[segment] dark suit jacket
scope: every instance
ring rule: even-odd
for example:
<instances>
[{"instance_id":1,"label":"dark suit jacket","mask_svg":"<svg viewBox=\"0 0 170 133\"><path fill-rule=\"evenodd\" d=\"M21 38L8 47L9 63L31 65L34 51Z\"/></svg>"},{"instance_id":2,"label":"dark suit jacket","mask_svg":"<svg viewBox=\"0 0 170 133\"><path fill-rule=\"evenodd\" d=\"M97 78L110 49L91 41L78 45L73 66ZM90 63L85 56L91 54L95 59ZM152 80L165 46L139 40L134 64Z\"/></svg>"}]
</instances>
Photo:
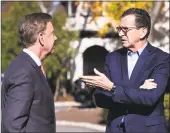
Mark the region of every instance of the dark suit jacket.
<instances>
[{"instance_id":1,"label":"dark suit jacket","mask_svg":"<svg viewBox=\"0 0 170 133\"><path fill-rule=\"evenodd\" d=\"M105 91L101 89L97 89L95 93L94 92L95 99L97 106L104 108L109 109L107 129L108 132L116 132L121 122L123 115L125 119L125 126L127 132L162 132L167 131L166 122L164 115L163 99L168 80L170 66L170 58L169 54L164 52L159 49L152 46L149 43L141 54L133 70L130 81L128 77L127 60L127 49L125 48L120 49L108 54L106 58L105 67L105 71L107 76L111 81L115 83L116 89L114 93L113 92ZM143 84L146 79L154 79L157 84L157 88L148 90L146 89L138 89Z\"/></svg>"},{"instance_id":2,"label":"dark suit jacket","mask_svg":"<svg viewBox=\"0 0 170 133\"><path fill-rule=\"evenodd\" d=\"M50 88L41 70L28 54L21 52L16 58L9 66L6 72L5 71L5 76L2 85L1 101L2 117L2 132L55 132L55 116L53 96Z\"/></svg>"}]
</instances>

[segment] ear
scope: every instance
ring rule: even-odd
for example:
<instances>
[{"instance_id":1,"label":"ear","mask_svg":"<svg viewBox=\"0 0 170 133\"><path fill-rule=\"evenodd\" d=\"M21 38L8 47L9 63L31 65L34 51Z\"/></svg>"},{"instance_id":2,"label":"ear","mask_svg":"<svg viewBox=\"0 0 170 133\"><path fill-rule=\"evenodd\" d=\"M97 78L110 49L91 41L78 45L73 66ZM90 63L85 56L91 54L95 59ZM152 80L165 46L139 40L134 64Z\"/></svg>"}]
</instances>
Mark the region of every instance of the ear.
<instances>
[{"instance_id":1,"label":"ear","mask_svg":"<svg viewBox=\"0 0 170 133\"><path fill-rule=\"evenodd\" d=\"M43 48L44 44L43 33L39 33L38 38L40 44Z\"/></svg>"},{"instance_id":2,"label":"ear","mask_svg":"<svg viewBox=\"0 0 170 133\"><path fill-rule=\"evenodd\" d=\"M141 40L144 39L144 38L146 35L148 31L147 28L141 28L140 33L140 38Z\"/></svg>"}]
</instances>

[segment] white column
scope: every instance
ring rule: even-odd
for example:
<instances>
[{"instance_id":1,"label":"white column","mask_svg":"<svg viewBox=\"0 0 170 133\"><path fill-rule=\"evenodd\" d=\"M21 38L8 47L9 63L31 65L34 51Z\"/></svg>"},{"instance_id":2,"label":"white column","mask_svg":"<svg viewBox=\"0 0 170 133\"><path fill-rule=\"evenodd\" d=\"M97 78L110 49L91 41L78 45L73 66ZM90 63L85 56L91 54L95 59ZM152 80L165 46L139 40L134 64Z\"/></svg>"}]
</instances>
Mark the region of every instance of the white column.
<instances>
[{"instance_id":1,"label":"white column","mask_svg":"<svg viewBox=\"0 0 170 133\"><path fill-rule=\"evenodd\" d=\"M79 76L82 76L83 74L83 54L82 53L78 53L75 59L75 70L73 78L73 82L79 78Z\"/></svg>"},{"instance_id":2,"label":"white column","mask_svg":"<svg viewBox=\"0 0 170 133\"><path fill-rule=\"evenodd\" d=\"M68 15L69 17L72 16L72 1L68 1Z\"/></svg>"}]
</instances>

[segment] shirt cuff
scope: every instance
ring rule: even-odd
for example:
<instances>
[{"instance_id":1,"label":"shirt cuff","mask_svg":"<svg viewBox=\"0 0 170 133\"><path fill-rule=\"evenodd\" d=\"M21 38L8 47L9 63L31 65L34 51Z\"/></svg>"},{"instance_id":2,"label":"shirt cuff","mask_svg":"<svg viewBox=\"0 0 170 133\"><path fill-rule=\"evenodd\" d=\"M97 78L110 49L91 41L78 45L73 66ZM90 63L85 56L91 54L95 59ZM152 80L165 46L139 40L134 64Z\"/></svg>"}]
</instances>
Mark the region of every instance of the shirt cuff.
<instances>
[{"instance_id":1,"label":"shirt cuff","mask_svg":"<svg viewBox=\"0 0 170 133\"><path fill-rule=\"evenodd\" d=\"M110 91L113 95L114 94L116 89L116 88L115 84Z\"/></svg>"}]
</instances>

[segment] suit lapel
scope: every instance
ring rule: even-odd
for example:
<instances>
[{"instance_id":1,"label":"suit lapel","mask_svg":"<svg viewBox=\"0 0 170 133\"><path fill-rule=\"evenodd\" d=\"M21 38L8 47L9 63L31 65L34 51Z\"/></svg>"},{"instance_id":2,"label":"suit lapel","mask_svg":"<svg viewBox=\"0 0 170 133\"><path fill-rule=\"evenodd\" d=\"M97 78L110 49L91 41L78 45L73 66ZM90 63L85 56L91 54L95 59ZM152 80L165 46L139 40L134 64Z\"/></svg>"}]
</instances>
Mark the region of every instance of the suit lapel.
<instances>
[{"instance_id":1,"label":"suit lapel","mask_svg":"<svg viewBox=\"0 0 170 133\"><path fill-rule=\"evenodd\" d=\"M133 84L139 73L143 67L145 63L149 58L150 56L149 57L151 50L152 46L148 43L148 44L139 57L139 58L132 72L130 80L131 84Z\"/></svg>"},{"instance_id":2,"label":"suit lapel","mask_svg":"<svg viewBox=\"0 0 170 133\"><path fill-rule=\"evenodd\" d=\"M53 95L50 87L46 79L41 70L41 69L29 55L22 51L21 53L21 57L22 56L27 59L36 70L37 74L39 75L42 82L46 87L46 90L45 91L49 92L47 94L51 97L53 98Z\"/></svg>"},{"instance_id":3,"label":"suit lapel","mask_svg":"<svg viewBox=\"0 0 170 133\"><path fill-rule=\"evenodd\" d=\"M23 60L27 59L31 65L35 68L39 67L38 66L32 58L26 53L22 51L21 54L21 56L25 59Z\"/></svg>"},{"instance_id":4,"label":"suit lapel","mask_svg":"<svg viewBox=\"0 0 170 133\"><path fill-rule=\"evenodd\" d=\"M127 49L124 48L121 53L121 66L123 81L125 85L128 85L129 83L128 73L127 60Z\"/></svg>"},{"instance_id":5,"label":"suit lapel","mask_svg":"<svg viewBox=\"0 0 170 133\"><path fill-rule=\"evenodd\" d=\"M40 76L42 82L46 87L47 88L46 91L48 91L47 95L48 93L50 97L53 97L53 95L50 87L47 81L47 80L44 75L43 72L42 73L40 66L37 70L37 71Z\"/></svg>"}]
</instances>

